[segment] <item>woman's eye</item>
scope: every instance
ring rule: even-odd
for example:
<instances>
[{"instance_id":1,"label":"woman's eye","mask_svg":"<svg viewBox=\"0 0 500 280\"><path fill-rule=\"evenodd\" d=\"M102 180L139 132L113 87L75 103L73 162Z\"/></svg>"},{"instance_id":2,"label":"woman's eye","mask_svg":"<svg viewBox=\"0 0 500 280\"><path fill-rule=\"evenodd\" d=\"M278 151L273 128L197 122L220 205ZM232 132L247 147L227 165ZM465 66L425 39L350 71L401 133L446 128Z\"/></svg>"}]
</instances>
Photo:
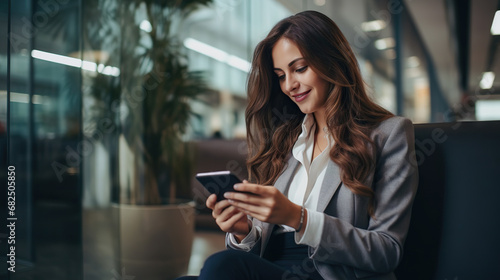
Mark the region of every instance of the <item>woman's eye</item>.
<instances>
[{"instance_id":1,"label":"woman's eye","mask_svg":"<svg viewBox=\"0 0 500 280\"><path fill-rule=\"evenodd\" d=\"M285 79L285 75L278 75L278 80L284 80Z\"/></svg>"},{"instance_id":2,"label":"woman's eye","mask_svg":"<svg viewBox=\"0 0 500 280\"><path fill-rule=\"evenodd\" d=\"M301 67L296 70L296 71L300 73L304 72L307 68L309 66L303 66L305 67Z\"/></svg>"}]
</instances>

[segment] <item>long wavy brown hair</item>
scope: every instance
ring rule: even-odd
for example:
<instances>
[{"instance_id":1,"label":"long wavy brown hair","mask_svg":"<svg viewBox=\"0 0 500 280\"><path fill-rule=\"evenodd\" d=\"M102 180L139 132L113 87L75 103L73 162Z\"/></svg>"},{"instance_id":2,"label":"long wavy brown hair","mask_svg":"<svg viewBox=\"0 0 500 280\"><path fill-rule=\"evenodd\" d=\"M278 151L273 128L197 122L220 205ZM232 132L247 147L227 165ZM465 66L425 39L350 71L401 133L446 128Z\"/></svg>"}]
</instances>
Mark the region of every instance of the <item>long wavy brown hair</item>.
<instances>
[{"instance_id":1,"label":"long wavy brown hair","mask_svg":"<svg viewBox=\"0 0 500 280\"><path fill-rule=\"evenodd\" d=\"M374 167L375 152L373 142L370 138L370 131L382 121L394 115L373 102L367 95L356 58L342 32L330 18L316 11L305 11L284 19L275 25L264 40L259 43L255 49L248 81L248 106L246 110L247 139L249 148L249 156L247 163L250 181L267 185L273 185L286 166L286 161L302 129L301 126L304 116L297 105L281 91L277 75L273 71L272 49L280 38L287 38L295 43L311 69L323 79L330 83L331 89L326 101L327 126L335 142L329 156L340 168L342 181L354 194L370 197L370 214L373 214L373 190L363 182Z\"/></svg>"}]
</instances>

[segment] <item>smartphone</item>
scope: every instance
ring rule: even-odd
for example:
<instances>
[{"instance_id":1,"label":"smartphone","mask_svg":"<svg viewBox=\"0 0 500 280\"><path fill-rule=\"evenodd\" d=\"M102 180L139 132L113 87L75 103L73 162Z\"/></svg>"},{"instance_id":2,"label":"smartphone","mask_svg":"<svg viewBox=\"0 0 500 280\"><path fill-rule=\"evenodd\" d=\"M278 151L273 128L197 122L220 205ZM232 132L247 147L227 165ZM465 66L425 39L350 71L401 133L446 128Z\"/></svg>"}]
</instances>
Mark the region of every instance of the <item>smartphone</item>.
<instances>
[{"instance_id":1,"label":"smartphone","mask_svg":"<svg viewBox=\"0 0 500 280\"><path fill-rule=\"evenodd\" d=\"M196 178L209 192L217 195L217 201L225 199L223 195L226 192L234 191L234 185L242 182L238 177L229 171L218 171L212 172L200 173L196 174Z\"/></svg>"}]
</instances>

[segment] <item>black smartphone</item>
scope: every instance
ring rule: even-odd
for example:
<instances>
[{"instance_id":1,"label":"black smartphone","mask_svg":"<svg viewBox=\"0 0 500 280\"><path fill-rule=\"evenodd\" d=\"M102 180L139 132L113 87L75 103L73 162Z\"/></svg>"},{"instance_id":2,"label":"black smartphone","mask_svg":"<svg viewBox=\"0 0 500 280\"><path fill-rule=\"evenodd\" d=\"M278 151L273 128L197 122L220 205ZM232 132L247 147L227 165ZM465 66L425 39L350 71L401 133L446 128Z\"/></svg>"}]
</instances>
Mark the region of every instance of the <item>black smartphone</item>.
<instances>
[{"instance_id":1,"label":"black smartphone","mask_svg":"<svg viewBox=\"0 0 500 280\"><path fill-rule=\"evenodd\" d=\"M234 185L242 182L238 177L229 171L218 171L214 172L198 173L195 178L211 193L217 194L217 201L225 199L223 195L225 192L234 191Z\"/></svg>"}]
</instances>

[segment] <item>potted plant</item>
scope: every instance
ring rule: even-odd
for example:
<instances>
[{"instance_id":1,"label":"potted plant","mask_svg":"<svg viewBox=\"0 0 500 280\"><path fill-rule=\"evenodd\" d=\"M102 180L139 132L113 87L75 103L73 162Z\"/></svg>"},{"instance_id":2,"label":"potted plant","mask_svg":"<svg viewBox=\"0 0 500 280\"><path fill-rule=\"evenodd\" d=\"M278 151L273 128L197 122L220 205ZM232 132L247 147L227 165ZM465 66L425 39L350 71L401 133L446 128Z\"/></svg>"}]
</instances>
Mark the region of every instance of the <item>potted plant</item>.
<instances>
[{"instance_id":1,"label":"potted plant","mask_svg":"<svg viewBox=\"0 0 500 280\"><path fill-rule=\"evenodd\" d=\"M122 37L120 76L122 90L121 105L121 134L119 142L120 168L119 228L120 236L120 267L124 267L128 274L147 279L170 279L185 273L189 263L194 232L194 202L179 197L190 197L191 178L193 174L192 150L182 138L185 132L192 113L190 103L199 95L209 91L201 72L189 71L186 57L182 52L182 45L176 33L185 18L200 6L209 4L211 0L129 0L121 2L122 24L121 29Z\"/></svg>"}]
</instances>

